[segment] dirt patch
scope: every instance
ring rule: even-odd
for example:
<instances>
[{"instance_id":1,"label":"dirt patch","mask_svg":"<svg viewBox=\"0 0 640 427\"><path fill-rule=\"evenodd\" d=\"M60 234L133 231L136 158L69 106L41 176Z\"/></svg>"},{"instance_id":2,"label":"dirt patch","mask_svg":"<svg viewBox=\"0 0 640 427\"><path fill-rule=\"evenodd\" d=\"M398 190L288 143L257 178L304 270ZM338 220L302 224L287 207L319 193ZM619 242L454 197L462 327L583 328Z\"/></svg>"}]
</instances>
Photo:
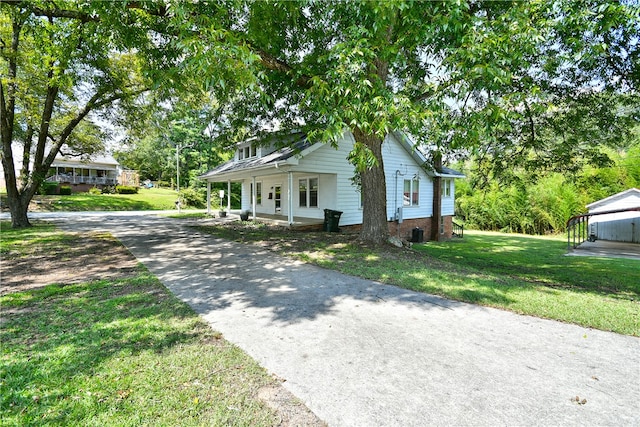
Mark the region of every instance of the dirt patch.
<instances>
[{"instance_id":1,"label":"dirt patch","mask_svg":"<svg viewBox=\"0 0 640 427\"><path fill-rule=\"evenodd\" d=\"M112 237L102 234L69 234L65 244L55 243L46 243L38 246L38 249L25 254L18 251L11 251L3 256L3 261L0 266L0 275L2 279L1 295L35 289L51 284L72 284L107 279L116 279L132 277L136 274L138 262L125 247Z\"/></svg>"},{"instance_id":2,"label":"dirt patch","mask_svg":"<svg viewBox=\"0 0 640 427\"><path fill-rule=\"evenodd\" d=\"M277 411L280 421L279 426L294 426L323 427L327 424L323 422L292 394L282 386L278 385L276 386L270 386L261 388L258 392L258 398L262 400L271 408Z\"/></svg>"}]
</instances>

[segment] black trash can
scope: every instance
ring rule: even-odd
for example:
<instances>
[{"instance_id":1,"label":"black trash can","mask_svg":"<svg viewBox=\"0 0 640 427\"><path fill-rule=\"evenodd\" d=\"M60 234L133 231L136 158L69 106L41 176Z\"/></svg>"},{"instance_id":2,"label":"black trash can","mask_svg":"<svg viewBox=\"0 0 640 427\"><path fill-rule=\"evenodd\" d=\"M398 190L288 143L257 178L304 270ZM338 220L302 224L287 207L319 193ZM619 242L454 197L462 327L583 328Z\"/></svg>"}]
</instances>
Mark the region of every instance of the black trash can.
<instances>
[{"instance_id":1,"label":"black trash can","mask_svg":"<svg viewBox=\"0 0 640 427\"><path fill-rule=\"evenodd\" d=\"M411 241L415 243L422 243L424 239L424 230L418 227L417 227L413 229L412 230L412 237Z\"/></svg>"},{"instance_id":2,"label":"black trash can","mask_svg":"<svg viewBox=\"0 0 640 427\"><path fill-rule=\"evenodd\" d=\"M328 209L324 209L324 217L323 230L330 232L339 232L339 226L338 226L341 215L344 212Z\"/></svg>"}]
</instances>

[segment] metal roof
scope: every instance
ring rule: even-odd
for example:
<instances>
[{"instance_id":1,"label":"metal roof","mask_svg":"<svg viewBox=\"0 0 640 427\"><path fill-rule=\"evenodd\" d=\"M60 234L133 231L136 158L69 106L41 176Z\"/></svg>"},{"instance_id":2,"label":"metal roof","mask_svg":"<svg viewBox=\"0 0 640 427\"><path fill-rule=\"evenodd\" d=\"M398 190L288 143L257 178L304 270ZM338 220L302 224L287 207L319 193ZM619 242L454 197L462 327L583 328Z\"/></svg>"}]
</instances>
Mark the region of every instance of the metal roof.
<instances>
[{"instance_id":1,"label":"metal roof","mask_svg":"<svg viewBox=\"0 0 640 427\"><path fill-rule=\"evenodd\" d=\"M290 145L272 152L264 156L240 160L233 159L226 162L198 177L204 179L226 173L269 167L274 167L280 162L285 161L313 145L306 137L305 133L296 133L285 136L281 139L271 137L261 142L266 145L269 142L282 145L286 143Z\"/></svg>"},{"instance_id":2,"label":"metal roof","mask_svg":"<svg viewBox=\"0 0 640 427\"><path fill-rule=\"evenodd\" d=\"M204 174L198 177L201 179L207 179L220 175L245 171L278 167L280 163L285 162L299 154L308 154L313 148L323 146L320 142L313 143L307 139L307 135L302 132L294 132L289 134L271 135L262 140L254 138L250 140L238 144L238 146L250 142L269 147L272 144L283 147L261 157L256 157L240 160L232 159L220 165ZM393 132L394 136L419 165L423 166L427 163L424 155L414 148L414 145L410 138L400 132ZM430 170L426 168L428 174L435 176L455 178L465 178L464 174L460 172L446 167L442 167L437 170Z\"/></svg>"}]
</instances>

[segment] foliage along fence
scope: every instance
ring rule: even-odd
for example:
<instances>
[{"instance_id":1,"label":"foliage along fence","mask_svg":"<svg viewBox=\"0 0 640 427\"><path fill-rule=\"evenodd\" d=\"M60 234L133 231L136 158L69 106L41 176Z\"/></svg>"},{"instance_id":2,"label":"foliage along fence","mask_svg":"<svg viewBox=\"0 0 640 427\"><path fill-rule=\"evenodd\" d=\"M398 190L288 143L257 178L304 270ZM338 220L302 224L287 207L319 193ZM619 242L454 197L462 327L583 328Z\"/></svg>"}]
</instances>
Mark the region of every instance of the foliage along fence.
<instances>
[{"instance_id":1,"label":"foliage along fence","mask_svg":"<svg viewBox=\"0 0 640 427\"><path fill-rule=\"evenodd\" d=\"M456 216L464 220L466 227L476 228L486 230L532 234L542 234L561 233L566 231L566 223L569 218L584 212L588 197L580 192L574 184L566 182L561 175L551 175L531 184L515 183L505 188L500 188L496 183L485 191L477 191L473 192L462 183L456 202Z\"/></svg>"}]
</instances>

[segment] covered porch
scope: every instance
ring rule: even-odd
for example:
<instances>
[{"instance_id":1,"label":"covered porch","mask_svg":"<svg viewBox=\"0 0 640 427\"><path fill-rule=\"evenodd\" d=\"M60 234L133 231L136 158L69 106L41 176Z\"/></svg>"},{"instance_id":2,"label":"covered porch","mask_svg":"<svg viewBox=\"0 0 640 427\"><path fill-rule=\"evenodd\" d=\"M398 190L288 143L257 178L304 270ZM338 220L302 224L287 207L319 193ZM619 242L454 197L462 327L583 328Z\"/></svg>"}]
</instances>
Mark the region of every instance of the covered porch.
<instances>
[{"instance_id":1,"label":"covered porch","mask_svg":"<svg viewBox=\"0 0 640 427\"><path fill-rule=\"evenodd\" d=\"M207 179L207 212L211 215L220 210L230 214L247 216L251 220L269 223L297 229L310 229L317 228L321 229L324 222L325 209L334 209L336 204L336 174L297 172L290 170L283 171L281 169L274 173L254 174L249 177L230 177L226 180L218 179ZM232 204L232 199L236 202L239 195L241 209L237 209L237 203ZM213 183L218 183L218 188L213 187ZM225 186L220 190L220 182Z\"/></svg>"},{"instance_id":2,"label":"covered porch","mask_svg":"<svg viewBox=\"0 0 640 427\"><path fill-rule=\"evenodd\" d=\"M281 215L261 213L257 213L255 217L254 217L249 214L248 220L289 229L301 231L320 231L323 229L324 219L312 218L295 216L293 221L291 224L286 215ZM215 212L208 211L208 214L225 222L241 221L241 210L230 210L225 217L216 216Z\"/></svg>"}]
</instances>

